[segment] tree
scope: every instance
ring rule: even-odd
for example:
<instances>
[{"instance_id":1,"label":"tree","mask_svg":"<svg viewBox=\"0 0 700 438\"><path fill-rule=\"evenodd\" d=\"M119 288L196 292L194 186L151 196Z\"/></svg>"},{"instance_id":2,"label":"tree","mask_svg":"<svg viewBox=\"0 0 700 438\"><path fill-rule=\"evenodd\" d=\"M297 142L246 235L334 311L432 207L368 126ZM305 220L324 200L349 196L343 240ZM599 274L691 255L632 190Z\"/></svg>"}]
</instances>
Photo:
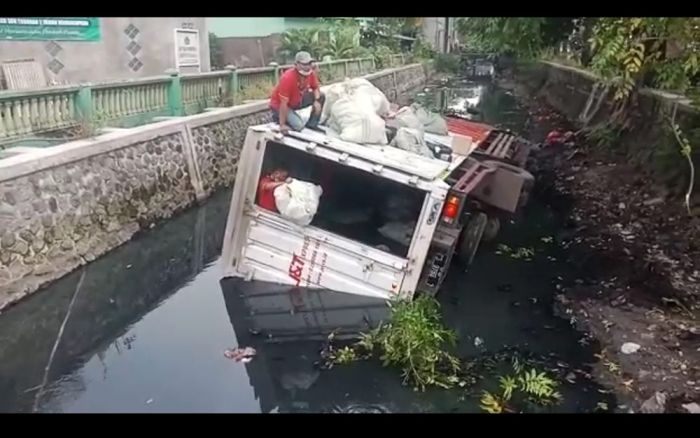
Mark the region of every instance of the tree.
<instances>
[{"instance_id":1,"label":"tree","mask_svg":"<svg viewBox=\"0 0 700 438\"><path fill-rule=\"evenodd\" d=\"M220 43L219 39L215 33L209 32L208 36L209 38L210 61L212 70L220 70L224 68L223 53Z\"/></svg>"},{"instance_id":2,"label":"tree","mask_svg":"<svg viewBox=\"0 0 700 438\"><path fill-rule=\"evenodd\" d=\"M606 17L598 20L593 30L593 35L590 42L593 53L591 67L613 85L616 91L615 96L617 100L625 99L637 86L650 85L665 89L686 92L693 85L693 80L700 71L700 18L672 17Z\"/></svg>"},{"instance_id":3,"label":"tree","mask_svg":"<svg viewBox=\"0 0 700 438\"><path fill-rule=\"evenodd\" d=\"M458 20L458 29L465 38L467 45L477 50L505 54L514 54L521 57L534 57L543 46L543 25L546 19L542 17L466 17Z\"/></svg>"}]
</instances>

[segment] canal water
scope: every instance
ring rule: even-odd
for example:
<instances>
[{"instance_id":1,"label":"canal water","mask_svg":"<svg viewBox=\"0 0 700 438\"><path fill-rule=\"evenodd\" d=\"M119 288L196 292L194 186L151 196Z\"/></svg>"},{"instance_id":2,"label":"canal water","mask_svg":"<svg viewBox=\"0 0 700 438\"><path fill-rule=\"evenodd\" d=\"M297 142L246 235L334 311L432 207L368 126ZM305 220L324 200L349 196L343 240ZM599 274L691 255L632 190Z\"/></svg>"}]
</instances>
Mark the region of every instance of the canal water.
<instances>
[{"instance_id":1,"label":"canal water","mask_svg":"<svg viewBox=\"0 0 700 438\"><path fill-rule=\"evenodd\" d=\"M214 195L205 204L141 234L129 243L60 280L0 315L0 412L480 412L478 392L483 388L495 389L496 376L487 376L469 396L462 390L430 390L420 393L402 385L399 372L371 360L320 371L316 365L322 341L321 328L340 327L347 331L361 330L381 319L387 310L376 302L330 293L294 297L275 289L253 291L253 299L236 282L220 281L219 259L230 195L228 190ZM468 272L454 266L439 296L446 324L459 334L458 354L467 360L510 349L538 357L570 378L559 388L565 400L554 412L591 412L603 401L612 407L614 400L594 382L583 377L594 360L595 346L551 311L556 278L574 275L561 252L549 239L562 231L562 219L542 200L534 198L520 218L504 223L496 241L483 245ZM484 120L541 139L543 127L526 125L527 114L509 93L494 86L457 80L431 86L418 98L427 103L463 110L467 104L477 107ZM258 353L250 363L238 363L223 356L224 349L254 345ZM509 257L498 244L534 250L531 261Z\"/></svg>"}]
</instances>

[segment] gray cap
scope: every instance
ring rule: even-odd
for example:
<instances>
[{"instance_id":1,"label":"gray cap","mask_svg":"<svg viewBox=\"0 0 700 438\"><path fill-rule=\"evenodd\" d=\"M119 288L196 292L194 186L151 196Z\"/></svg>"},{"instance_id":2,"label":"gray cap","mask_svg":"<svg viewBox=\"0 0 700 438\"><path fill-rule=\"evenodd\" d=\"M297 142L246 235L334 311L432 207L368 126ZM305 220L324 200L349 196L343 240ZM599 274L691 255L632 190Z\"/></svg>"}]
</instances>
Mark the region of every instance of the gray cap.
<instances>
[{"instance_id":1,"label":"gray cap","mask_svg":"<svg viewBox=\"0 0 700 438\"><path fill-rule=\"evenodd\" d=\"M300 51L302 52L298 52L295 56L295 61L296 63L307 64L312 63L313 59L309 53L305 51Z\"/></svg>"}]
</instances>

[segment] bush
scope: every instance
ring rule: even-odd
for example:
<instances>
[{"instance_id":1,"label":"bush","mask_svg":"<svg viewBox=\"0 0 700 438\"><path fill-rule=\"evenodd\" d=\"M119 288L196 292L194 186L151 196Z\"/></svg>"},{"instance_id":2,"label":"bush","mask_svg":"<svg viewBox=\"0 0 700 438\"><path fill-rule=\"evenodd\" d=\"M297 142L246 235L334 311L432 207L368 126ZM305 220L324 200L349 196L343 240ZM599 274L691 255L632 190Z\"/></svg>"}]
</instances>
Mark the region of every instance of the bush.
<instances>
[{"instance_id":1,"label":"bush","mask_svg":"<svg viewBox=\"0 0 700 438\"><path fill-rule=\"evenodd\" d=\"M435 61L435 67L438 72L445 73L459 73L460 67L460 59L458 55L454 54L437 54Z\"/></svg>"},{"instance_id":2,"label":"bush","mask_svg":"<svg viewBox=\"0 0 700 438\"><path fill-rule=\"evenodd\" d=\"M391 320L365 336L359 345L370 353L376 352L384 365L400 368L405 383L410 383L417 389L424 390L426 386L436 386L448 388L459 382L460 361L445 349L456 346L456 334L442 325L438 302L431 297L421 296L412 301L399 301L391 304Z\"/></svg>"}]
</instances>

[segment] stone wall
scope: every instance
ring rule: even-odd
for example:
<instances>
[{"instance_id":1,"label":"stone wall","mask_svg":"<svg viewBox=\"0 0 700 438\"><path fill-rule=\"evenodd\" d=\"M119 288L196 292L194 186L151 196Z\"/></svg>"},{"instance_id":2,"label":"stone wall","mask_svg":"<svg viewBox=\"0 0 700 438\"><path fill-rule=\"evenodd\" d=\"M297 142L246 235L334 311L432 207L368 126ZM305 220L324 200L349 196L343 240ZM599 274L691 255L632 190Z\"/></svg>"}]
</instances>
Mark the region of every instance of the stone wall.
<instances>
[{"instance_id":1,"label":"stone wall","mask_svg":"<svg viewBox=\"0 0 700 438\"><path fill-rule=\"evenodd\" d=\"M115 131L90 139L73 142L0 160L0 309L128 241L137 232L184 209L234 181L239 155L248 126L269 121L266 100L228 108L220 108L193 116L178 118L135 128ZM392 100L425 83L429 71L419 64L374 73L366 76Z\"/></svg>"},{"instance_id":2,"label":"stone wall","mask_svg":"<svg viewBox=\"0 0 700 438\"><path fill-rule=\"evenodd\" d=\"M666 184L671 192L678 193L685 191L687 186L688 166L679 152L680 147L668 130L668 123L665 117L677 106L676 121L684 132L691 137L691 143L697 144L700 138L697 134L693 139L692 135L700 126L700 112L686 98L657 90L647 89L641 91L635 103L630 109L630 126L610 147L611 152L625 154L628 160L638 166L640 170L649 172L661 183ZM542 96L555 108L580 126L579 117L585 109L590 93L598 79L592 72L548 62L541 62L536 64L520 65L516 71L516 79L519 84L524 86L529 94ZM597 126L609 120L613 112L612 92L588 125ZM700 151L695 147L694 162L700 160Z\"/></svg>"}]
</instances>

